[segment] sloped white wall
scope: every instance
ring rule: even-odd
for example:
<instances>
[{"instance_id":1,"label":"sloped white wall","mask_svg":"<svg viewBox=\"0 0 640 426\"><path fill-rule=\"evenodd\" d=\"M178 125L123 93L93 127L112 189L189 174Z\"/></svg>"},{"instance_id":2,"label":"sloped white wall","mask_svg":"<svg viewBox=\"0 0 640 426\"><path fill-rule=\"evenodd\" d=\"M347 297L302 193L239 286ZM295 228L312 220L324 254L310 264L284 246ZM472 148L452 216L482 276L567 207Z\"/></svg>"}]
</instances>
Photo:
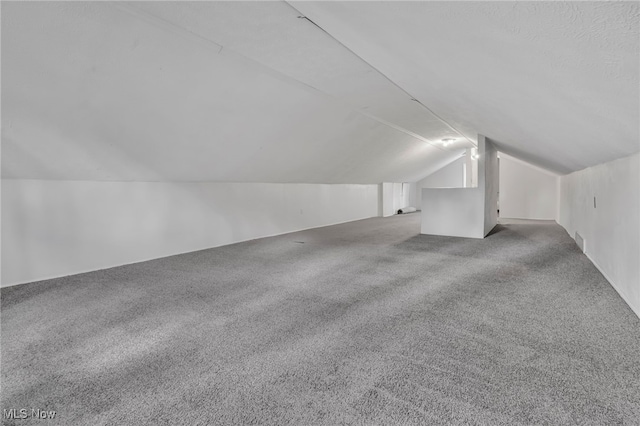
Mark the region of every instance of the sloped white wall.
<instances>
[{"instance_id":1,"label":"sloped white wall","mask_svg":"<svg viewBox=\"0 0 640 426\"><path fill-rule=\"evenodd\" d=\"M455 153L427 142L447 136L448 127L351 52L306 20L298 19L299 13L282 2L25 2L2 3L2 178L67 180L189 182L246 182L342 184L416 181ZM141 7L162 17L135 11ZM456 149L464 149L465 142L461 139Z\"/></svg>"},{"instance_id":2,"label":"sloped white wall","mask_svg":"<svg viewBox=\"0 0 640 426\"><path fill-rule=\"evenodd\" d=\"M499 191L500 209L500 217L511 218L547 220L556 220L557 208L557 196L558 176L554 174L501 153L500 158L500 173L499 177L500 187Z\"/></svg>"},{"instance_id":3,"label":"sloped white wall","mask_svg":"<svg viewBox=\"0 0 640 426\"><path fill-rule=\"evenodd\" d=\"M564 176L560 177L560 207L559 222L573 238L577 232L585 239L585 253L635 312L640 317L640 185L640 153L592 167ZM594 207L594 196L596 200Z\"/></svg>"},{"instance_id":4,"label":"sloped white wall","mask_svg":"<svg viewBox=\"0 0 640 426\"><path fill-rule=\"evenodd\" d=\"M416 183L415 194L416 192L416 207L421 208L422 202L422 188L462 188L464 185L464 166L466 161L465 157L460 157Z\"/></svg>"},{"instance_id":5,"label":"sloped white wall","mask_svg":"<svg viewBox=\"0 0 640 426\"><path fill-rule=\"evenodd\" d=\"M426 177L419 182L420 188L458 188L464 186L463 173L463 167L465 163L465 157L460 157L449 164Z\"/></svg>"},{"instance_id":6,"label":"sloped white wall","mask_svg":"<svg viewBox=\"0 0 640 426\"><path fill-rule=\"evenodd\" d=\"M513 149L511 153L527 161L564 174L637 152L640 138L638 88L640 39L638 33L639 2L591 2L415 1L411 2L369 1L294 2L295 7L334 37L416 98L470 139L480 132Z\"/></svg>"},{"instance_id":7,"label":"sloped white wall","mask_svg":"<svg viewBox=\"0 0 640 426\"><path fill-rule=\"evenodd\" d=\"M108 182L74 181L6 180L2 181L2 282L4 286L95 270L273 235L371 217L378 215L378 185L365 185L209 183Z\"/></svg>"}]
</instances>

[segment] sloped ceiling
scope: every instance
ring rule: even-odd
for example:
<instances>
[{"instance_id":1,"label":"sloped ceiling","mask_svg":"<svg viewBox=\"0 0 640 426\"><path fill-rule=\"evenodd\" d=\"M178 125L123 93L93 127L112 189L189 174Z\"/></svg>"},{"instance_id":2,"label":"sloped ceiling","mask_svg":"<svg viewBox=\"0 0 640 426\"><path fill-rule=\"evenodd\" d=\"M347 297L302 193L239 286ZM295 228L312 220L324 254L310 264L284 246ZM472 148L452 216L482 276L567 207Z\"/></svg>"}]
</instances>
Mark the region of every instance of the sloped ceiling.
<instances>
[{"instance_id":1,"label":"sloped ceiling","mask_svg":"<svg viewBox=\"0 0 640 426\"><path fill-rule=\"evenodd\" d=\"M6 178L109 180L363 183L416 180L442 166L473 144L379 73L285 3L159 2L123 3L86 2L2 3L2 175ZM445 149L437 142L449 136L458 140Z\"/></svg>"},{"instance_id":2,"label":"sloped ceiling","mask_svg":"<svg viewBox=\"0 0 640 426\"><path fill-rule=\"evenodd\" d=\"M2 178L109 180L362 183L416 181L444 165L475 143L477 132L489 136L505 152L562 174L639 151L638 3L473 2L145 2L2 2ZM451 137L457 141L444 149L438 141Z\"/></svg>"},{"instance_id":3,"label":"sloped ceiling","mask_svg":"<svg viewBox=\"0 0 640 426\"><path fill-rule=\"evenodd\" d=\"M501 150L556 172L566 173L635 153L640 149L640 2L566 2L562 1L524 2L428 2L291 2L294 7L467 136L483 134L497 142Z\"/></svg>"}]
</instances>

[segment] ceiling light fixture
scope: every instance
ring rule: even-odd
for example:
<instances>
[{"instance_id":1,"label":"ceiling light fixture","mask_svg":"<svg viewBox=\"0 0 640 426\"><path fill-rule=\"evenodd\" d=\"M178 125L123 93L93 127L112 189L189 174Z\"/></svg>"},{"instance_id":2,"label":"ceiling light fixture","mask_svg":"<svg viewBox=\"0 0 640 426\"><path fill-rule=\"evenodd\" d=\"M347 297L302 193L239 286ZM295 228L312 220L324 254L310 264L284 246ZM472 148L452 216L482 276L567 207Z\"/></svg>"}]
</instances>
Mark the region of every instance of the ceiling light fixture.
<instances>
[{"instance_id":1,"label":"ceiling light fixture","mask_svg":"<svg viewBox=\"0 0 640 426\"><path fill-rule=\"evenodd\" d=\"M479 159L479 155L476 148L472 148L471 153L471 159L473 160L477 160Z\"/></svg>"},{"instance_id":2,"label":"ceiling light fixture","mask_svg":"<svg viewBox=\"0 0 640 426\"><path fill-rule=\"evenodd\" d=\"M451 138L444 138L446 139L442 139L441 142L444 147L446 147L452 144L457 139Z\"/></svg>"}]
</instances>

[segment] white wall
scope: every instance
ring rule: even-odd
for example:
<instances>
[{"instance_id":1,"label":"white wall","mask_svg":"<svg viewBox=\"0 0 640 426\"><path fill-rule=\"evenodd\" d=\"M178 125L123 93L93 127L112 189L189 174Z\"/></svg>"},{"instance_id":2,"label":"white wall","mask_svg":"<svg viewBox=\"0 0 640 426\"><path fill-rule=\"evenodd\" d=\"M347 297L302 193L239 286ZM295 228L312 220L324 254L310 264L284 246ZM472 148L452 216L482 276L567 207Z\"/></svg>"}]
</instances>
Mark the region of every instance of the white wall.
<instances>
[{"instance_id":1,"label":"white wall","mask_svg":"<svg viewBox=\"0 0 640 426\"><path fill-rule=\"evenodd\" d=\"M421 188L460 188L464 186L463 173L463 167L465 163L465 157L459 157L444 167L438 170L421 180L419 184Z\"/></svg>"},{"instance_id":2,"label":"white wall","mask_svg":"<svg viewBox=\"0 0 640 426\"><path fill-rule=\"evenodd\" d=\"M409 206L416 207L414 197L411 195L415 193L415 184L410 183L406 182L394 184L394 191L396 191L394 199L395 203L394 210L397 215L398 210Z\"/></svg>"},{"instance_id":3,"label":"white wall","mask_svg":"<svg viewBox=\"0 0 640 426\"><path fill-rule=\"evenodd\" d=\"M485 236L497 225L498 213L498 205L499 175L497 153L496 147L483 136L479 134L478 139L478 151L480 155L478 162L478 186L481 190L484 189L484 231L483 236Z\"/></svg>"},{"instance_id":4,"label":"white wall","mask_svg":"<svg viewBox=\"0 0 640 426\"><path fill-rule=\"evenodd\" d=\"M421 233L425 234L477 238L482 238L488 234L497 223L497 190L498 184L497 161L497 152L493 144L482 135L478 135L478 186L474 188L422 188L422 194Z\"/></svg>"},{"instance_id":5,"label":"white wall","mask_svg":"<svg viewBox=\"0 0 640 426\"><path fill-rule=\"evenodd\" d=\"M117 182L19 180L4 180L2 184L2 286L10 285L89 271L304 229L377 216L378 212L378 185L273 184Z\"/></svg>"},{"instance_id":6,"label":"white wall","mask_svg":"<svg viewBox=\"0 0 640 426\"><path fill-rule=\"evenodd\" d=\"M391 216L395 214L394 209L394 183L384 182L380 184L380 190L381 198L380 202L382 207L381 208L381 213L382 217L387 217Z\"/></svg>"},{"instance_id":7,"label":"white wall","mask_svg":"<svg viewBox=\"0 0 640 426\"><path fill-rule=\"evenodd\" d=\"M484 227L483 192L478 188L422 188L421 234L475 238L483 238L485 234L483 233Z\"/></svg>"},{"instance_id":8,"label":"white wall","mask_svg":"<svg viewBox=\"0 0 640 426\"><path fill-rule=\"evenodd\" d=\"M558 175L516 159L501 152L500 157L500 192L499 196L500 204L500 216L507 218L535 219L544 220L557 220L557 195Z\"/></svg>"},{"instance_id":9,"label":"white wall","mask_svg":"<svg viewBox=\"0 0 640 426\"><path fill-rule=\"evenodd\" d=\"M460 157L416 183L415 188L415 203L417 208L421 208L422 202L422 188L461 188L465 186L464 177L464 166L466 161L465 157Z\"/></svg>"},{"instance_id":10,"label":"white wall","mask_svg":"<svg viewBox=\"0 0 640 426\"><path fill-rule=\"evenodd\" d=\"M585 239L585 250L586 254L634 311L640 317L640 153L631 156L592 167L564 176L560 177L560 203L559 222L573 238L577 232ZM594 208L594 196L597 202Z\"/></svg>"},{"instance_id":11,"label":"white wall","mask_svg":"<svg viewBox=\"0 0 640 426\"><path fill-rule=\"evenodd\" d=\"M405 207L404 203L406 202L406 198L404 192L405 188L403 183L393 183L393 214L397 214L398 209Z\"/></svg>"},{"instance_id":12,"label":"white wall","mask_svg":"<svg viewBox=\"0 0 640 426\"><path fill-rule=\"evenodd\" d=\"M395 215L399 209L409 206L414 206L415 200L415 196L412 196L412 191L415 191L415 184L395 182L393 183L385 182L380 184L381 206L379 215L386 217Z\"/></svg>"}]
</instances>

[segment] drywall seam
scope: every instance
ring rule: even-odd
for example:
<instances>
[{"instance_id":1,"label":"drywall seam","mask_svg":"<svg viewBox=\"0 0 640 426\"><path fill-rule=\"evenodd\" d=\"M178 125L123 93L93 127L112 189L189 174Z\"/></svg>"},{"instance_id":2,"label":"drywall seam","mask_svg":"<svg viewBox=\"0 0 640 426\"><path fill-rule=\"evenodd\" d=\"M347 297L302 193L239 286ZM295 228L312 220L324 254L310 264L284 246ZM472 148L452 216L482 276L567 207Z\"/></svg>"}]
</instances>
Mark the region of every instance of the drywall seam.
<instances>
[{"instance_id":1,"label":"drywall seam","mask_svg":"<svg viewBox=\"0 0 640 426\"><path fill-rule=\"evenodd\" d=\"M614 289L626 303L631 310L640 318L640 307L633 304L631 300L621 288L617 286L614 282L598 264L586 251L585 254L586 256Z\"/></svg>"},{"instance_id":2,"label":"drywall seam","mask_svg":"<svg viewBox=\"0 0 640 426\"><path fill-rule=\"evenodd\" d=\"M130 4L122 2L112 2L111 5L117 9L147 23L158 27L164 30L185 38L190 41L196 42L204 46L209 51L214 51L217 55L221 53L223 49L222 45L191 31L177 26L163 19L150 14L135 7Z\"/></svg>"},{"instance_id":3,"label":"drywall seam","mask_svg":"<svg viewBox=\"0 0 640 426\"><path fill-rule=\"evenodd\" d=\"M223 55L257 68L273 77L316 94L320 94L345 105L362 115L423 142L427 143L440 150L445 150L441 145L435 142L393 123L371 114L360 108L356 108L339 98L309 84L237 52L203 36L159 17L130 5L117 2L113 4L117 9L134 17L155 26L201 44L208 50L214 50L218 54ZM326 34L354 55L400 90L405 93L424 108L432 115L472 144L476 146L474 142L461 133L431 110L418 101L379 71L361 58L341 43L333 36L328 33ZM308 18L307 20L323 31L324 30ZM297 11L294 6L288 5Z\"/></svg>"},{"instance_id":4,"label":"drywall seam","mask_svg":"<svg viewBox=\"0 0 640 426\"><path fill-rule=\"evenodd\" d=\"M477 147L478 145L471 139L432 110L411 94L403 87L384 73L361 55L357 53L340 40L339 38L307 17L305 13L300 11L297 7L293 6L290 2L285 0L285 3L297 12L304 16L310 22L321 30L368 66L382 76L397 88L406 94L413 101L417 103L432 115L464 139L466 139L472 146Z\"/></svg>"},{"instance_id":5,"label":"drywall seam","mask_svg":"<svg viewBox=\"0 0 640 426\"><path fill-rule=\"evenodd\" d=\"M639 2L535 2L535 6L528 2L405 2L402 8L391 2L296 2L296 7L366 60L421 100L438 101L437 112L447 120L454 118L462 133L472 134L480 130L501 142L527 155L543 158L542 165L566 173L636 152L638 136L637 68ZM451 37L438 37L448 32L452 23L457 24ZM536 72L536 67L552 69L553 79L546 72ZM398 30L381 32L380 27ZM522 74L530 77L524 84Z\"/></svg>"},{"instance_id":6,"label":"drywall seam","mask_svg":"<svg viewBox=\"0 0 640 426\"><path fill-rule=\"evenodd\" d=\"M402 127L371 114L367 112L360 108L357 108L356 111L361 114L384 125L394 129L400 132L404 133L413 138L429 144L440 150L447 151L441 145L430 140L424 137Z\"/></svg>"}]
</instances>

